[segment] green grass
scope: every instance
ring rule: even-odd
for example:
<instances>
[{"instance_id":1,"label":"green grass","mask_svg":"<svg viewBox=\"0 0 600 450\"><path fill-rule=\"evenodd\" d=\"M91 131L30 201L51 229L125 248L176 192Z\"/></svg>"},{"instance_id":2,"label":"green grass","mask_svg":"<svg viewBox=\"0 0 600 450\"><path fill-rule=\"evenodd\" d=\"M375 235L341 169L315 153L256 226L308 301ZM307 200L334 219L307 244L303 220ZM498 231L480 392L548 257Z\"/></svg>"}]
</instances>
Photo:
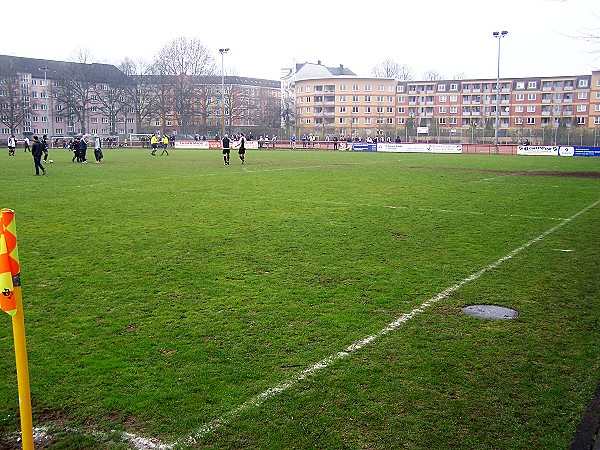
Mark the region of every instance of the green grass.
<instances>
[{"instance_id":1,"label":"green grass","mask_svg":"<svg viewBox=\"0 0 600 450\"><path fill-rule=\"evenodd\" d=\"M386 154L302 151L249 151L243 167L232 153L232 165L224 168L219 151L174 150L170 156L150 157L148 150L106 150L103 164L74 164L67 150L52 150L47 176L35 177L31 155L0 156L3 186L0 205L16 211L35 426L51 426L54 438L44 449L128 449L118 431L180 443L210 421L229 416L227 424L199 438L197 448L468 449L566 449L600 375L599 318L600 204L563 223L600 199L600 179L515 173L511 171L600 172L600 159L471 155ZM386 335L259 405L227 415L261 392L294 378L300 371L381 330L392 321L558 225L564 225ZM0 443L10 441L20 425L10 316L0 319ZM482 320L461 315L463 305L490 303L518 309L519 317L511 322Z\"/></svg>"}]
</instances>

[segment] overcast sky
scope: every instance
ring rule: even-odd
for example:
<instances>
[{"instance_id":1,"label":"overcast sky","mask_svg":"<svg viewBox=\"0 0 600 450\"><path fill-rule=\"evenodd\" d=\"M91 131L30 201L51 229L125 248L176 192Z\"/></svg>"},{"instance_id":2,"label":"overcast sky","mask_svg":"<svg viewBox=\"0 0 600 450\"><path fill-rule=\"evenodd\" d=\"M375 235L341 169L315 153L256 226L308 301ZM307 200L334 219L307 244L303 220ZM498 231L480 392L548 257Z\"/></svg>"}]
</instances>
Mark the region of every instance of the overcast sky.
<instances>
[{"instance_id":1,"label":"overcast sky","mask_svg":"<svg viewBox=\"0 0 600 450\"><path fill-rule=\"evenodd\" d=\"M64 0L30 0L24 3L8 0L3 6L1 54L56 60L74 60L78 49L87 50L93 62L118 63L124 58L151 60L158 50L175 37L197 38L213 52L219 68L221 64L218 48L231 48L224 60L226 72L251 77L278 80L283 67L292 67L294 62L321 62L329 67L343 65L361 76L370 76L372 67L388 58L411 67L418 80L427 69L434 69L447 79L463 72L467 78L496 78L498 42L492 35L493 31L507 30L508 34L501 42L501 77L553 76L589 74L593 70L600 70L600 42L593 44L575 37L590 34L600 37L600 0L372 0L355 2L332 0L304 0L299 3L261 0L199 1L105 0L101 2L75 2Z\"/></svg>"}]
</instances>

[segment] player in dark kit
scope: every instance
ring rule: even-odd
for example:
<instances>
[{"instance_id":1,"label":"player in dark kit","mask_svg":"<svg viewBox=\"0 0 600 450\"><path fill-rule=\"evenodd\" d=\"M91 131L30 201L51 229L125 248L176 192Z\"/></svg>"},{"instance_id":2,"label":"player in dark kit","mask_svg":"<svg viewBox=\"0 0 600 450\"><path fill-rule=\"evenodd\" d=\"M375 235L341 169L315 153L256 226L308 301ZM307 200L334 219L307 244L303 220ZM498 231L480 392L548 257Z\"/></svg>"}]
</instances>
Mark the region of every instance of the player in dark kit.
<instances>
[{"instance_id":1,"label":"player in dark kit","mask_svg":"<svg viewBox=\"0 0 600 450\"><path fill-rule=\"evenodd\" d=\"M227 134L226 134L222 140L222 150L224 161L224 165L229 165L230 163L230 141Z\"/></svg>"},{"instance_id":2,"label":"player in dark kit","mask_svg":"<svg viewBox=\"0 0 600 450\"><path fill-rule=\"evenodd\" d=\"M243 165L245 161L245 145L246 139L244 133L241 133L241 135L239 141L239 147L238 154Z\"/></svg>"}]
</instances>

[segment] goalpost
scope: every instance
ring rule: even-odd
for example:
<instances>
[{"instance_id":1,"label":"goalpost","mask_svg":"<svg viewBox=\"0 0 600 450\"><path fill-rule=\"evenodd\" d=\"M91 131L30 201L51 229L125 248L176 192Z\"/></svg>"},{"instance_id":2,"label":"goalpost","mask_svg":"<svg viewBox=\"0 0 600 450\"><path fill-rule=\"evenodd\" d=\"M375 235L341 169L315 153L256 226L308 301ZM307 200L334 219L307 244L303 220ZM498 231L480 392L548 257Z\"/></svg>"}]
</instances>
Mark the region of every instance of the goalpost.
<instances>
[{"instance_id":1,"label":"goalpost","mask_svg":"<svg viewBox=\"0 0 600 450\"><path fill-rule=\"evenodd\" d=\"M150 142L151 134L149 133L130 133L129 136L129 141L128 145L131 146L141 146L142 148L146 147L150 147Z\"/></svg>"}]
</instances>

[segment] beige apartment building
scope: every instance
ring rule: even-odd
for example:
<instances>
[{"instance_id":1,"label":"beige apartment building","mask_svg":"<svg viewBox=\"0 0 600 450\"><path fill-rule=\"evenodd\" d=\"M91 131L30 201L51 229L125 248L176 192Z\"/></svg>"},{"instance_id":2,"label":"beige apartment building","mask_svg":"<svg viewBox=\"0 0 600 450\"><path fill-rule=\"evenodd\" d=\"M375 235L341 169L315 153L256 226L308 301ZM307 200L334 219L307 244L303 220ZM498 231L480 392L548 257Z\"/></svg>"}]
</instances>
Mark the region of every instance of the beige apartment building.
<instances>
[{"instance_id":1,"label":"beige apartment building","mask_svg":"<svg viewBox=\"0 0 600 450\"><path fill-rule=\"evenodd\" d=\"M558 139L564 143L600 144L600 70L588 75L575 75L510 79L502 78L498 87L495 79L444 80L426 81L400 81L393 79L358 77L346 70L340 73L319 64L304 63L296 66L296 72L289 71L283 78L282 87L294 92L296 109L296 129L299 134L315 134L322 138L334 135L364 139L371 138L408 141L425 140L432 142L441 141L483 142L492 143L495 137L496 115L498 116L499 142L514 143L528 140L533 143L548 143Z\"/></svg>"}]
</instances>

